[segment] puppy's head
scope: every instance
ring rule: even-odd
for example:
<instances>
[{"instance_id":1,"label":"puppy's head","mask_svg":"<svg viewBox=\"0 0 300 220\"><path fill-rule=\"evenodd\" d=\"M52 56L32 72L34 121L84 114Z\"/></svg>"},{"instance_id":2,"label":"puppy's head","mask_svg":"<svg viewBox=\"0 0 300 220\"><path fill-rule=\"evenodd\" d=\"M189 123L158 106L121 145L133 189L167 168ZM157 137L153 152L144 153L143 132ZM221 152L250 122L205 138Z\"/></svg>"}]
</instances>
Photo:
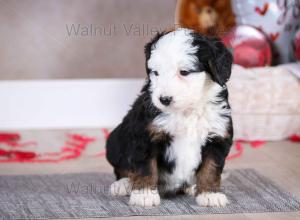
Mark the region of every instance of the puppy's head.
<instances>
[{"instance_id":1,"label":"puppy's head","mask_svg":"<svg viewBox=\"0 0 300 220\"><path fill-rule=\"evenodd\" d=\"M153 104L162 111L178 111L196 107L203 99L208 85L217 84L222 87L229 79L231 72L232 56L222 43L218 39L205 37L191 30L182 28L171 32L159 34L145 46L146 64L146 68L148 76L149 85L148 87L150 91Z\"/></svg>"}]
</instances>

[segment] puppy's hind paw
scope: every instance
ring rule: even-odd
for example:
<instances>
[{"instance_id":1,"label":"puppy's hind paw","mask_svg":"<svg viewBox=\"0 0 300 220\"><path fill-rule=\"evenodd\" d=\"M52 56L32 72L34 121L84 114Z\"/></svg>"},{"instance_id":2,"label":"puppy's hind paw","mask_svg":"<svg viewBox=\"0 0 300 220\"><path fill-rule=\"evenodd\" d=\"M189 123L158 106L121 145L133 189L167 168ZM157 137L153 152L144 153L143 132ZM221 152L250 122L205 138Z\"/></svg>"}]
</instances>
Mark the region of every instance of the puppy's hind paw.
<instances>
[{"instance_id":1,"label":"puppy's hind paw","mask_svg":"<svg viewBox=\"0 0 300 220\"><path fill-rule=\"evenodd\" d=\"M196 196L196 201L199 206L214 207L225 207L229 202L225 194L219 192L213 193L215 192L204 192Z\"/></svg>"},{"instance_id":2,"label":"puppy's hind paw","mask_svg":"<svg viewBox=\"0 0 300 220\"><path fill-rule=\"evenodd\" d=\"M110 194L114 196L123 196L130 195L132 189L132 185L129 178L122 178L117 181L116 181L110 185Z\"/></svg>"}]
</instances>

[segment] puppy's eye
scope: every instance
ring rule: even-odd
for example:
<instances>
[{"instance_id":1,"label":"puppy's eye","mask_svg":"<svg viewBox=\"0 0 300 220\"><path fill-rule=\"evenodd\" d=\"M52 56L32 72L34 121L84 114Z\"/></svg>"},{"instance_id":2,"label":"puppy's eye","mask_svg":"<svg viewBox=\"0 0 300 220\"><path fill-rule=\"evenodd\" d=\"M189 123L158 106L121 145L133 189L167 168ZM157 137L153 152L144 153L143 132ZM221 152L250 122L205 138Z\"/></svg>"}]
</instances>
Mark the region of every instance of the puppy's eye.
<instances>
[{"instance_id":1,"label":"puppy's eye","mask_svg":"<svg viewBox=\"0 0 300 220\"><path fill-rule=\"evenodd\" d=\"M156 76L158 76L159 75L157 71L152 71L152 73Z\"/></svg>"},{"instance_id":2,"label":"puppy's eye","mask_svg":"<svg viewBox=\"0 0 300 220\"><path fill-rule=\"evenodd\" d=\"M180 75L185 76L189 75L191 73L189 71L181 70L180 73Z\"/></svg>"}]
</instances>

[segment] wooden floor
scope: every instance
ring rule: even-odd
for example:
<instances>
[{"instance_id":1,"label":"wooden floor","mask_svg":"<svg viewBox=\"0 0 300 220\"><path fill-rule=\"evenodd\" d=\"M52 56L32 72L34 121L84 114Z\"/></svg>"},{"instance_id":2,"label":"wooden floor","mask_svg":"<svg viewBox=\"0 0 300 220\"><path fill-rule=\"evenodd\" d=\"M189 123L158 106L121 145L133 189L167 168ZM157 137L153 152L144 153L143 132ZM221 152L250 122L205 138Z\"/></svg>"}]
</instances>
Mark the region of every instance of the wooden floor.
<instances>
[{"instance_id":1,"label":"wooden floor","mask_svg":"<svg viewBox=\"0 0 300 220\"><path fill-rule=\"evenodd\" d=\"M226 169L243 168L253 168L259 170L259 172L271 179L279 185L283 187L288 191L300 198L300 144L298 144L285 141L283 142L270 142L259 148L255 149L245 144L245 150L242 157L228 161L226 165ZM98 159L84 159L56 164L0 164L0 174L41 174L58 173L81 172L99 171L100 172L111 172L112 170L104 158ZM253 220L255 219L260 220L272 220L277 219L279 220L300 219L300 212L290 212L288 213L278 213L234 214L190 216L151 217L130 217L130 218L138 220L155 219L194 219L208 220L212 219L221 220L235 220L240 219ZM129 219L129 217L124 217L126 218L112 218L115 219Z\"/></svg>"}]
</instances>

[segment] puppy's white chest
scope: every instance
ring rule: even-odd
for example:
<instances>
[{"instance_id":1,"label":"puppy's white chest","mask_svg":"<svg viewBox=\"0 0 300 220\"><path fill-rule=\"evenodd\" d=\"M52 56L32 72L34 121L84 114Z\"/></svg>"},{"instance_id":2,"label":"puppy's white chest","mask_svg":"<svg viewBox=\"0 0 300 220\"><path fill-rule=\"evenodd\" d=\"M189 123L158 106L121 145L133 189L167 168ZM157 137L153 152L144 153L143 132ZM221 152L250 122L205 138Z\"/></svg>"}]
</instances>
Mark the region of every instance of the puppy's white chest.
<instances>
[{"instance_id":1,"label":"puppy's white chest","mask_svg":"<svg viewBox=\"0 0 300 220\"><path fill-rule=\"evenodd\" d=\"M155 120L155 125L172 135L172 140L171 144L167 149L165 155L165 160L176 163L173 172L170 174L163 174L162 179L163 177L167 185L167 190L171 190L180 187L184 182L192 184L195 182L195 172L201 162L201 148L205 143L208 132L206 128L201 126L202 119L196 115L185 116L183 115L170 115L164 116Z\"/></svg>"},{"instance_id":2,"label":"puppy's white chest","mask_svg":"<svg viewBox=\"0 0 300 220\"><path fill-rule=\"evenodd\" d=\"M180 187L184 182L191 184L195 182L195 172L201 161L201 144L199 140L195 139L189 139L187 133L187 137L175 137L171 145L167 150L165 155L165 159L171 162L175 162L175 166L173 171L168 177L168 181L167 181L171 188L173 187L176 188Z\"/></svg>"}]
</instances>

